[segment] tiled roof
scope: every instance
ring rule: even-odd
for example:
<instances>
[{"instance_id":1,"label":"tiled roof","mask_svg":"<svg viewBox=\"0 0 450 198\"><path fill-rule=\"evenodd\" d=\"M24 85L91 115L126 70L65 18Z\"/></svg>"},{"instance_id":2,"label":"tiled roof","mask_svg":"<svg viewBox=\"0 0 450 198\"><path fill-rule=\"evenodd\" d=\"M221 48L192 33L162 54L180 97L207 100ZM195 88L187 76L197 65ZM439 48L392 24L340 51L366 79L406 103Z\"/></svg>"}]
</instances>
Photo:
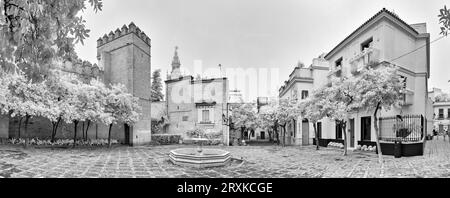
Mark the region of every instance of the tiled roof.
<instances>
[{"instance_id":1,"label":"tiled roof","mask_svg":"<svg viewBox=\"0 0 450 198\"><path fill-rule=\"evenodd\" d=\"M377 17L382 14L385 13L389 14L391 16L403 24L407 27L412 31L417 34L419 34L417 31L404 21L401 19L395 14L385 8L384 8L381 10L376 14L359 27L342 41L329 52L325 57L326 58L335 50L347 40L354 35L365 26L372 21Z\"/></svg>"}]
</instances>

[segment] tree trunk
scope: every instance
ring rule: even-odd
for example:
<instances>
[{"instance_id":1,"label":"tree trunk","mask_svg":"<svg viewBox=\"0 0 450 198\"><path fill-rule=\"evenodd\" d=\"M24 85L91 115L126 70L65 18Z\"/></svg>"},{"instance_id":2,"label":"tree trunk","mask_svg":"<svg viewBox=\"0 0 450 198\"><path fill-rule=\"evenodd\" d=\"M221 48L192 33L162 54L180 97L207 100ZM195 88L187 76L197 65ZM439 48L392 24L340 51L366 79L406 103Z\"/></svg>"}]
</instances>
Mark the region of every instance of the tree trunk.
<instances>
[{"instance_id":1,"label":"tree trunk","mask_svg":"<svg viewBox=\"0 0 450 198\"><path fill-rule=\"evenodd\" d=\"M81 130L82 134L82 140L85 140L85 131L84 133L85 127L84 129L85 125L85 123L83 120L82 127L82 132Z\"/></svg>"},{"instance_id":2,"label":"tree trunk","mask_svg":"<svg viewBox=\"0 0 450 198\"><path fill-rule=\"evenodd\" d=\"M286 124L285 124L283 125L282 126L282 130L283 128L282 133L282 139L283 137L282 143L283 141L282 146L285 147L285 145L286 141L285 143L286 137L285 138L286 134Z\"/></svg>"},{"instance_id":3,"label":"tree trunk","mask_svg":"<svg viewBox=\"0 0 450 198\"><path fill-rule=\"evenodd\" d=\"M313 126L315 134L316 142L316 150L319 150L320 146L319 145L319 136L317 128L316 124L317 126L317 122L313 122Z\"/></svg>"},{"instance_id":4,"label":"tree trunk","mask_svg":"<svg viewBox=\"0 0 450 198\"><path fill-rule=\"evenodd\" d=\"M29 118L32 116L26 115L25 118L24 134L25 138L25 143L24 147L27 148L29 142L28 141L28 137L29 139L28 134L28 124Z\"/></svg>"},{"instance_id":5,"label":"tree trunk","mask_svg":"<svg viewBox=\"0 0 450 198\"><path fill-rule=\"evenodd\" d=\"M77 126L79 121L73 121L74 125L74 140L73 147L77 146L76 145L77 133Z\"/></svg>"},{"instance_id":6,"label":"tree trunk","mask_svg":"<svg viewBox=\"0 0 450 198\"><path fill-rule=\"evenodd\" d=\"M379 107L380 109L381 103L380 101L377 105L376 109L374 113L374 122L375 134L377 149L378 153L379 163L382 164L383 162L382 154L381 149L379 138L379 135L378 120L377 114L378 112Z\"/></svg>"},{"instance_id":7,"label":"tree trunk","mask_svg":"<svg viewBox=\"0 0 450 198\"><path fill-rule=\"evenodd\" d=\"M344 150L343 155L346 156L347 156L347 152L348 148L347 150L348 145L347 138L346 125L346 121L341 121L342 132L344 137Z\"/></svg>"},{"instance_id":8,"label":"tree trunk","mask_svg":"<svg viewBox=\"0 0 450 198\"><path fill-rule=\"evenodd\" d=\"M51 142L54 143L55 141L57 130L59 125L61 121L61 117L59 117L57 121L58 122L52 122L53 127L52 128L52 133Z\"/></svg>"},{"instance_id":9,"label":"tree trunk","mask_svg":"<svg viewBox=\"0 0 450 198\"><path fill-rule=\"evenodd\" d=\"M23 117L20 117L19 121L18 130L18 137L20 140L21 136L21 124Z\"/></svg>"},{"instance_id":10,"label":"tree trunk","mask_svg":"<svg viewBox=\"0 0 450 198\"><path fill-rule=\"evenodd\" d=\"M108 146L110 149L111 145L111 129L113 125L112 122L109 126L108 139Z\"/></svg>"},{"instance_id":11,"label":"tree trunk","mask_svg":"<svg viewBox=\"0 0 450 198\"><path fill-rule=\"evenodd\" d=\"M57 122L52 122L52 127L51 142L54 143L55 141L55 131Z\"/></svg>"},{"instance_id":12,"label":"tree trunk","mask_svg":"<svg viewBox=\"0 0 450 198\"><path fill-rule=\"evenodd\" d=\"M88 139L88 132L90 125L91 121L89 120L88 120L86 129L84 133L85 133L84 138L85 136L85 141L89 140Z\"/></svg>"}]
</instances>

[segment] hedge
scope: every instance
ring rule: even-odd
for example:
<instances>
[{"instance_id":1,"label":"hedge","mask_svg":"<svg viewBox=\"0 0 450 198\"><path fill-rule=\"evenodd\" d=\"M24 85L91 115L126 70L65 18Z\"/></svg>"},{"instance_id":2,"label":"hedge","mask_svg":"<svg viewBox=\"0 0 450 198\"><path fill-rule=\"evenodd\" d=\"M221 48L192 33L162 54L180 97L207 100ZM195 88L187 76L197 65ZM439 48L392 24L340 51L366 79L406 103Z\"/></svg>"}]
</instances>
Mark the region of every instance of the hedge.
<instances>
[{"instance_id":1,"label":"hedge","mask_svg":"<svg viewBox=\"0 0 450 198\"><path fill-rule=\"evenodd\" d=\"M179 144L179 142L182 138L181 135L171 134L152 134L152 141L157 143L161 145Z\"/></svg>"}]
</instances>

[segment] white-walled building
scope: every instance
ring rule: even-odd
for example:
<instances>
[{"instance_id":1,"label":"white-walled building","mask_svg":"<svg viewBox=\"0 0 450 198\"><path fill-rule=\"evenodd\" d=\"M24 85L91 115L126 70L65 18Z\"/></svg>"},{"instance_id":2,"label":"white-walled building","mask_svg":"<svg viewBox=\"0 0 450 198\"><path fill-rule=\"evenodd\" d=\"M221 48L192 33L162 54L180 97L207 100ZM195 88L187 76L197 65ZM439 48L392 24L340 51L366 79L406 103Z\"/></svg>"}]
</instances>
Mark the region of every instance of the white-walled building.
<instances>
[{"instance_id":1,"label":"white-walled building","mask_svg":"<svg viewBox=\"0 0 450 198\"><path fill-rule=\"evenodd\" d=\"M433 125L434 129L440 133L442 133L447 130L448 132L450 129L450 101L449 94L447 94L440 89L434 88L433 91L429 92L429 96L430 98L433 102L433 108L434 116ZM443 97L438 97L440 96L445 96Z\"/></svg>"},{"instance_id":2,"label":"white-walled building","mask_svg":"<svg viewBox=\"0 0 450 198\"><path fill-rule=\"evenodd\" d=\"M279 94L280 99L291 98L303 99L314 89L327 84L332 75L339 77L357 75L362 68L371 65L395 64L399 69L399 75L404 79L407 92L404 97L401 108L392 108L389 112L383 111L379 112L379 117L394 117L398 115L421 115L429 119L433 118L432 102L428 97L428 80L430 76L430 36L424 23L408 25L395 14L384 8L353 32L327 54L314 60L311 68L296 67L290 77L280 89ZM354 148L358 145L375 145L375 130L373 124L373 113L363 111L352 114L347 122L348 144L350 148ZM313 144L314 130L311 123L300 118L288 126L287 141L299 145ZM333 120L325 118L318 125L320 145L325 146L330 142L343 142L343 137L340 129ZM425 131L430 132L433 126L425 126Z\"/></svg>"},{"instance_id":3,"label":"white-walled building","mask_svg":"<svg viewBox=\"0 0 450 198\"><path fill-rule=\"evenodd\" d=\"M313 59L313 63L308 67L304 67L304 65L300 63L296 66L286 82L279 90L279 99L295 99L300 101L306 99L310 95L312 91L326 85L327 81L327 77L329 69L328 62L325 60L323 54L317 58ZM286 129L286 144L305 145L309 145L313 143L314 133L313 125L307 120L300 117L299 118L287 124ZM319 132L329 125L325 125L321 122L319 122Z\"/></svg>"},{"instance_id":4,"label":"white-walled building","mask_svg":"<svg viewBox=\"0 0 450 198\"><path fill-rule=\"evenodd\" d=\"M399 75L405 81L405 85L407 92L404 97L401 108L393 108L389 111L380 111L378 117L390 117L400 115L421 115L427 118L432 119L433 112L431 102L428 97L428 80L430 76L430 34L427 32L426 23L413 24L411 25L406 23L395 14L385 9L383 9L358 28L328 53L324 58L330 63L330 72L329 77L333 75L339 77L357 75L361 68L371 65L376 65L393 64L399 68ZM375 142L375 134L373 113L360 111L351 115L348 121L348 127L349 147L353 147L366 144L371 145ZM337 140L342 140L342 136L337 127L330 127L335 129L322 134L322 139Z\"/></svg>"}]
</instances>

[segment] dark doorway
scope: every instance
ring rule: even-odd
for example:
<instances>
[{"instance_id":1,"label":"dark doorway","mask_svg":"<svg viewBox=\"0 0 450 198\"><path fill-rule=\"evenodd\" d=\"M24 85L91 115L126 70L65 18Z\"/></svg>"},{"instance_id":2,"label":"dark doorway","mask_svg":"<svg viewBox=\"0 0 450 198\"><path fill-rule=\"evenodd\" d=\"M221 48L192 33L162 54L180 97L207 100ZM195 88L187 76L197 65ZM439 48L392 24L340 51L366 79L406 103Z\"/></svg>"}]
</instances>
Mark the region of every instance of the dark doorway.
<instances>
[{"instance_id":1,"label":"dark doorway","mask_svg":"<svg viewBox=\"0 0 450 198\"><path fill-rule=\"evenodd\" d=\"M322 137L322 123L320 122L318 122L317 125L318 138L321 139Z\"/></svg>"},{"instance_id":2,"label":"dark doorway","mask_svg":"<svg viewBox=\"0 0 450 198\"><path fill-rule=\"evenodd\" d=\"M364 141L371 141L371 117L362 117L361 120L361 140Z\"/></svg>"},{"instance_id":3,"label":"dark doorway","mask_svg":"<svg viewBox=\"0 0 450 198\"><path fill-rule=\"evenodd\" d=\"M349 125L350 129L349 129L350 131L350 146L351 148L355 147L355 121L354 119L350 119L350 123L349 121L350 127Z\"/></svg>"},{"instance_id":4,"label":"dark doorway","mask_svg":"<svg viewBox=\"0 0 450 198\"><path fill-rule=\"evenodd\" d=\"M262 131L260 133L260 139L265 140L265 133L266 132Z\"/></svg>"},{"instance_id":5,"label":"dark doorway","mask_svg":"<svg viewBox=\"0 0 450 198\"><path fill-rule=\"evenodd\" d=\"M341 124L336 122L335 126L335 130L336 134L335 135L336 139L342 139L342 126Z\"/></svg>"},{"instance_id":6,"label":"dark doorway","mask_svg":"<svg viewBox=\"0 0 450 198\"><path fill-rule=\"evenodd\" d=\"M124 133L125 131L124 144L127 145L132 146L132 144L130 140L130 126L126 124L124 124Z\"/></svg>"}]
</instances>

